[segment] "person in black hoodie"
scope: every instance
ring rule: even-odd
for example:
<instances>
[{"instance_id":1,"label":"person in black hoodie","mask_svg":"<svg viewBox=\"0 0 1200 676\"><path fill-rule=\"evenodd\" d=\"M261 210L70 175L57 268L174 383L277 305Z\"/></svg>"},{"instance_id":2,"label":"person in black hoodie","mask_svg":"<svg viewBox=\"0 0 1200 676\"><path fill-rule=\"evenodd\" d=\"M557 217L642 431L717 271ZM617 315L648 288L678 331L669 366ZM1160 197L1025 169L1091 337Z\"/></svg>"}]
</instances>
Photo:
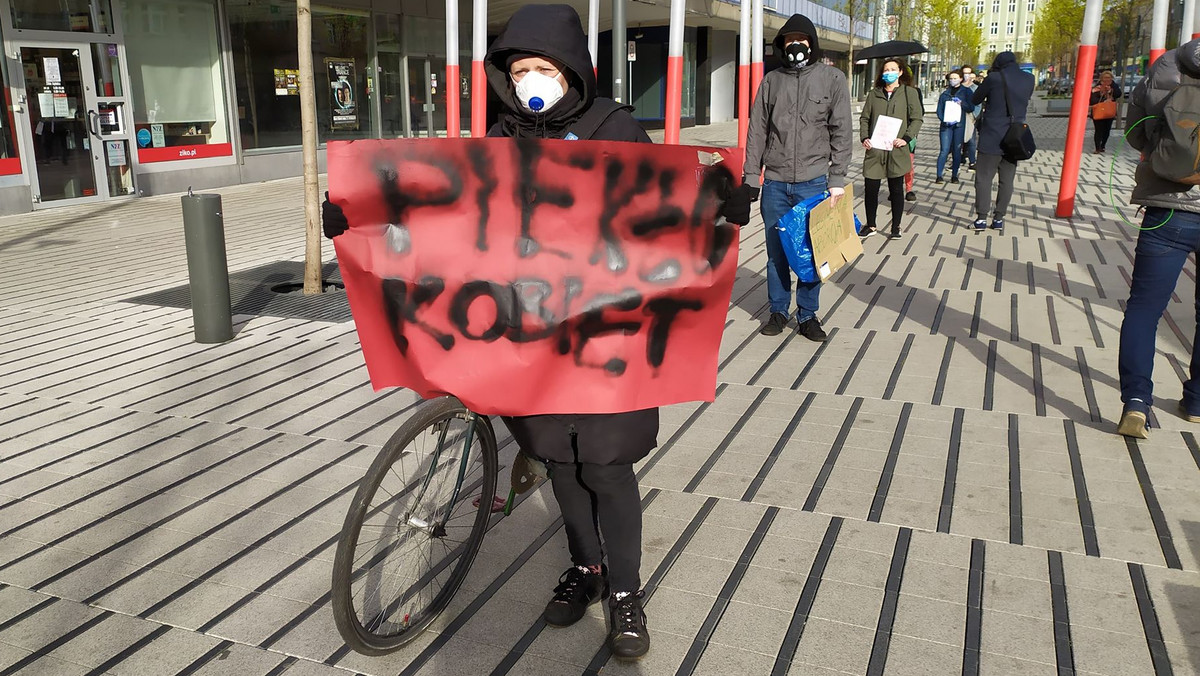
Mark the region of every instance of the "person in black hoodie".
<instances>
[{"instance_id":1,"label":"person in black hoodie","mask_svg":"<svg viewBox=\"0 0 1200 676\"><path fill-rule=\"evenodd\" d=\"M571 414L512 416L503 418L524 453L544 461L549 470L552 488L564 520L572 565L562 574L542 617L551 626L566 627L582 619L590 605L608 598L610 631L606 643L617 658L634 659L646 654L650 645L640 581L642 519L639 488L633 466L658 445L659 413L657 408L609 414ZM526 5L517 10L487 53L485 68L490 86L505 106L487 136L650 143L648 135L631 115L632 107L598 96L595 76L578 14L570 5ZM742 192L726 199L721 212L730 223L747 224L752 200ZM323 206L324 231L331 238L349 228L341 209L327 200Z\"/></svg>"},{"instance_id":2,"label":"person in black hoodie","mask_svg":"<svg viewBox=\"0 0 1200 676\"><path fill-rule=\"evenodd\" d=\"M1019 69L1014 52L1004 51L996 56L987 76L972 96L972 105L985 105L976 127L978 134L978 160L975 181L976 196L975 201L976 217L974 229L981 232L989 227L987 217L992 208L991 195L993 181L999 172L999 186L990 228L1003 232L1004 220L1013 192L1013 183L1017 166L1015 161L1004 156L1001 143L1012 122L1024 122L1034 87L1034 76Z\"/></svg>"}]
</instances>

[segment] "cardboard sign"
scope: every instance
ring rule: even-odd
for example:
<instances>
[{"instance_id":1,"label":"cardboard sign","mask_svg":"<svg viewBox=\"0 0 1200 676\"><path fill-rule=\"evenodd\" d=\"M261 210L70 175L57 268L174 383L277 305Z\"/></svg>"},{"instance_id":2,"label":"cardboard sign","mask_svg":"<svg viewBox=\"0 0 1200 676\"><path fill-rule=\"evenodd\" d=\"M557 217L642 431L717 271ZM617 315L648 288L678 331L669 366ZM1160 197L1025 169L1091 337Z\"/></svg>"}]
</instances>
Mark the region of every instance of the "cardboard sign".
<instances>
[{"instance_id":1,"label":"cardboard sign","mask_svg":"<svg viewBox=\"0 0 1200 676\"><path fill-rule=\"evenodd\" d=\"M845 188L845 194L835 208L831 203L831 199L827 199L812 209L809 219L808 229L813 255L813 261L821 281L825 281L843 266L854 260L863 253L863 247L855 229L853 211L853 188L848 184Z\"/></svg>"},{"instance_id":2,"label":"cardboard sign","mask_svg":"<svg viewBox=\"0 0 1200 676\"><path fill-rule=\"evenodd\" d=\"M712 166L713 149L635 143L485 138L331 142L328 151L330 199L343 208L351 228L333 241L373 387L404 386L428 397L451 393L482 414L610 413L714 398L718 352L737 263L737 227L716 219L720 193L737 179L741 151L720 148L721 163Z\"/></svg>"}]
</instances>

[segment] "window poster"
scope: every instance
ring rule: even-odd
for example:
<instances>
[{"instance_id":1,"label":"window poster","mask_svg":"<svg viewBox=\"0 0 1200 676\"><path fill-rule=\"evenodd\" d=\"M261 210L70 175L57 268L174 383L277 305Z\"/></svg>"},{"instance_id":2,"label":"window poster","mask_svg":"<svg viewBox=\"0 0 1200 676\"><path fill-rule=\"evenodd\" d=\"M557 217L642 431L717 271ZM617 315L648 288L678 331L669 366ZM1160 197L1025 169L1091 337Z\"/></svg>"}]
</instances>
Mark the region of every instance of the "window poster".
<instances>
[{"instance_id":1,"label":"window poster","mask_svg":"<svg viewBox=\"0 0 1200 676\"><path fill-rule=\"evenodd\" d=\"M279 96L299 96L298 88L299 72L297 69L277 69L274 69L275 95Z\"/></svg>"},{"instance_id":2,"label":"window poster","mask_svg":"<svg viewBox=\"0 0 1200 676\"><path fill-rule=\"evenodd\" d=\"M331 128L335 130L357 130L359 126L357 111L357 98L355 88L355 64L354 59L326 58L325 63L328 71L331 89L330 94Z\"/></svg>"}]
</instances>

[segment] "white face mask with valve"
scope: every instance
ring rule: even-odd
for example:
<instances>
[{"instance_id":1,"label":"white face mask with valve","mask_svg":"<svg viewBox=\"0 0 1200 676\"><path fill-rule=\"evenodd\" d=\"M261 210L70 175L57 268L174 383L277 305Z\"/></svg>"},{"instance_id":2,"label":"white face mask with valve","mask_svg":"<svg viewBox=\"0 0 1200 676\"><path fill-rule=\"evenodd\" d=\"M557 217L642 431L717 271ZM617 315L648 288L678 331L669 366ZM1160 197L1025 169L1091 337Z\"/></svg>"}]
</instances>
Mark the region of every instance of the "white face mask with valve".
<instances>
[{"instance_id":1,"label":"white face mask with valve","mask_svg":"<svg viewBox=\"0 0 1200 676\"><path fill-rule=\"evenodd\" d=\"M566 94L556 78L552 78L532 70L525 73L519 82L514 82L514 90L519 101L526 110L537 114L544 113L554 106Z\"/></svg>"}]
</instances>

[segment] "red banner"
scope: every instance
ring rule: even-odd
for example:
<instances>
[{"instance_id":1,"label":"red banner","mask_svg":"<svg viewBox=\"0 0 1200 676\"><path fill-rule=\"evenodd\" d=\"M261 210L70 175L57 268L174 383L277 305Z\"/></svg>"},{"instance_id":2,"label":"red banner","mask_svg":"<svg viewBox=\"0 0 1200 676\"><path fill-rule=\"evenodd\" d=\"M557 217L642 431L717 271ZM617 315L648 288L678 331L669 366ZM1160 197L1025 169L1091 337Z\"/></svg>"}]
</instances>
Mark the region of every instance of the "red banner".
<instances>
[{"instance_id":1,"label":"red banner","mask_svg":"<svg viewBox=\"0 0 1200 676\"><path fill-rule=\"evenodd\" d=\"M482 414L606 413L714 398L719 347L737 264L738 228L717 219L718 195L732 185L742 163L740 150L609 142L521 140L495 138L331 142L328 147L330 199L344 209L351 228L334 243L373 387L404 386L427 398L449 393Z\"/></svg>"},{"instance_id":2,"label":"red banner","mask_svg":"<svg viewBox=\"0 0 1200 676\"><path fill-rule=\"evenodd\" d=\"M209 144L174 146L154 148L138 148L138 160L142 163L148 163L231 156L233 152L232 145L228 142L218 144Z\"/></svg>"}]
</instances>

